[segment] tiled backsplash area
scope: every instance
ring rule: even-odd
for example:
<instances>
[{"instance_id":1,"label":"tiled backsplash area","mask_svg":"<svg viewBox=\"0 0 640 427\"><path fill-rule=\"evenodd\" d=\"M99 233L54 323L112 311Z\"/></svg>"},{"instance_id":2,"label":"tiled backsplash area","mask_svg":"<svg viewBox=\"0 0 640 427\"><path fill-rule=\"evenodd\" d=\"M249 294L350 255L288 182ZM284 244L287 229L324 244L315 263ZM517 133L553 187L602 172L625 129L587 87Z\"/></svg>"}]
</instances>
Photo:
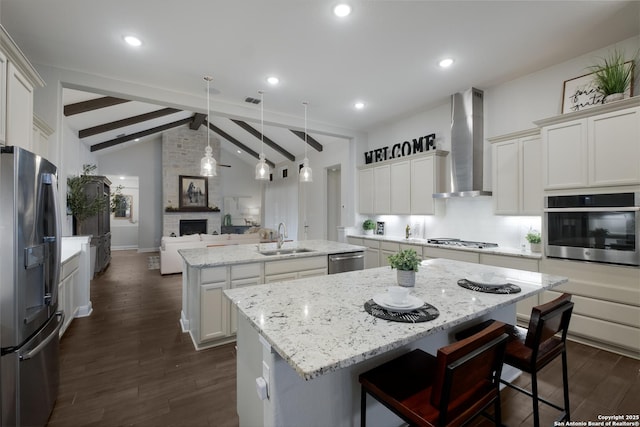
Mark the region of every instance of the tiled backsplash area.
<instances>
[{"instance_id":1,"label":"tiled backsplash area","mask_svg":"<svg viewBox=\"0 0 640 427\"><path fill-rule=\"evenodd\" d=\"M181 127L164 132L162 137L163 189L163 211L168 207L179 208L179 175L199 176L201 159L204 155L207 139L206 128L202 125L199 130L195 131L185 127ZM179 235L179 219L207 219L207 233L211 234L215 231L219 233L222 220L222 213L206 211L200 212L165 212L163 214L163 235L167 236L172 234ZM217 207L222 208L222 196L220 172L218 169L218 176L208 178L208 201L209 207ZM213 158L220 160L220 145L219 140L211 135L210 144L213 151Z\"/></svg>"}]
</instances>

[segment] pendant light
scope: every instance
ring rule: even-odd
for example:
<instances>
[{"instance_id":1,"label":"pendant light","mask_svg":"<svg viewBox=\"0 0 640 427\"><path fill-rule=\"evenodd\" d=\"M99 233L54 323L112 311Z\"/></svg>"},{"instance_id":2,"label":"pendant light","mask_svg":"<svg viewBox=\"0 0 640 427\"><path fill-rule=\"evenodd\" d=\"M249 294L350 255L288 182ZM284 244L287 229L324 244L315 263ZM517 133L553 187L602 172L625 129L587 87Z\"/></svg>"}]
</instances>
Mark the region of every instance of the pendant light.
<instances>
[{"instance_id":1,"label":"pendant light","mask_svg":"<svg viewBox=\"0 0 640 427\"><path fill-rule=\"evenodd\" d=\"M204 79L207 83L207 146L205 149L205 156L201 159L200 164L200 175L209 177L217 175L216 166L217 163L215 159L212 155L212 149L210 146L210 131L209 127L210 107L209 103L210 89L211 76L204 76Z\"/></svg>"},{"instance_id":2,"label":"pendant light","mask_svg":"<svg viewBox=\"0 0 640 427\"><path fill-rule=\"evenodd\" d=\"M255 168L255 180L268 181L270 178L270 168L265 159L264 148L264 110L263 97L264 91L261 90L257 92L260 94L261 116L261 152L258 159L260 159Z\"/></svg>"},{"instance_id":3,"label":"pendant light","mask_svg":"<svg viewBox=\"0 0 640 427\"><path fill-rule=\"evenodd\" d=\"M308 164L309 162L307 156L307 109L308 103L307 101L303 101L304 108L305 112L304 120L305 126L304 131L305 137L304 141L305 149L305 156L303 162L303 166L300 171L299 177L299 181L303 183L308 183L313 181L312 174L312 170Z\"/></svg>"}]
</instances>

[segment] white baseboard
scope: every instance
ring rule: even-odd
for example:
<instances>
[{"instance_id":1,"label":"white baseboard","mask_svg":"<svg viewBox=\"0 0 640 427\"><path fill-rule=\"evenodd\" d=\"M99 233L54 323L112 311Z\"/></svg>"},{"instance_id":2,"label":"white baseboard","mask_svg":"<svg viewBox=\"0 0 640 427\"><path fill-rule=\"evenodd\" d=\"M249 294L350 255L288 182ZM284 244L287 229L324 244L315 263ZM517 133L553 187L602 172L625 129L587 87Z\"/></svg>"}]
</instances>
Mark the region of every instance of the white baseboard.
<instances>
[{"instance_id":1,"label":"white baseboard","mask_svg":"<svg viewBox=\"0 0 640 427\"><path fill-rule=\"evenodd\" d=\"M111 249L113 251L134 250L137 250L139 246L135 245L131 245L129 246L112 246Z\"/></svg>"},{"instance_id":2,"label":"white baseboard","mask_svg":"<svg viewBox=\"0 0 640 427\"><path fill-rule=\"evenodd\" d=\"M75 317L87 317L91 315L92 311L92 304L89 300L89 302L87 305L79 306L75 314Z\"/></svg>"},{"instance_id":3,"label":"white baseboard","mask_svg":"<svg viewBox=\"0 0 640 427\"><path fill-rule=\"evenodd\" d=\"M158 247L155 247L151 248L137 248L137 252L140 253L155 252L159 252L159 248Z\"/></svg>"}]
</instances>

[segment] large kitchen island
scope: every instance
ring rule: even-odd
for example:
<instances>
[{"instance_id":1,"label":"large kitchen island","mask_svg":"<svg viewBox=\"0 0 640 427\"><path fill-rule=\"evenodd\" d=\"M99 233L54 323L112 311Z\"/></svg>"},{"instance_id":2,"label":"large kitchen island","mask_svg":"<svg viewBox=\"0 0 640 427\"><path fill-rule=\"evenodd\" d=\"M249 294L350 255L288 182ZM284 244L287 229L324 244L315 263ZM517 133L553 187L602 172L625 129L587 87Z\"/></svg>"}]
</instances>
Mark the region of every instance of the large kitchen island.
<instances>
[{"instance_id":1,"label":"large kitchen island","mask_svg":"<svg viewBox=\"0 0 640 427\"><path fill-rule=\"evenodd\" d=\"M225 294L238 309L237 328L237 401L240 426L355 426L360 424L358 374L414 348L421 348L433 354L440 347L453 341L452 337L457 330L490 318L513 324L516 320L515 302L566 282L567 278L530 272L441 259L424 261L417 275L413 295L437 308L440 316L424 323L402 323L384 320L371 315L364 308L364 303L396 283L396 271L385 267L321 277L314 277L287 282L225 290ZM458 279L488 272L499 274L521 289L520 293L498 294L477 292L458 286ZM401 421L371 398L368 402L368 425L400 425ZM261 400L255 390L266 388L268 397Z\"/></svg>"}]
</instances>

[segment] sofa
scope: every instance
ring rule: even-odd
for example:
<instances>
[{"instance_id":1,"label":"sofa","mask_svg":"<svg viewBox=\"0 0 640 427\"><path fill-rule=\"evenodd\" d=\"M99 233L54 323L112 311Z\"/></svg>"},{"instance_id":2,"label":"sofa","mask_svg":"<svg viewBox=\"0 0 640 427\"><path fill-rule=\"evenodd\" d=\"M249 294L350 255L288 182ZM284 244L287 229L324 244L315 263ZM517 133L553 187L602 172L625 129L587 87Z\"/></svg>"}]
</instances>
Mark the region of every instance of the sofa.
<instances>
[{"instance_id":1,"label":"sofa","mask_svg":"<svg viewBox=\"0 0 640 427\"><path fill-rule=\"evenodd\" d=\"M200 234L186 235L177 237L165 236L161 238L160 255L160 272L162 275L182 272L183 260L177 250L182 249L203 248L229 245L246 244L257 244L261 242L260 233L250 233L248 234L226 234L216 235Z\"/></svg>"}]
</instances>

